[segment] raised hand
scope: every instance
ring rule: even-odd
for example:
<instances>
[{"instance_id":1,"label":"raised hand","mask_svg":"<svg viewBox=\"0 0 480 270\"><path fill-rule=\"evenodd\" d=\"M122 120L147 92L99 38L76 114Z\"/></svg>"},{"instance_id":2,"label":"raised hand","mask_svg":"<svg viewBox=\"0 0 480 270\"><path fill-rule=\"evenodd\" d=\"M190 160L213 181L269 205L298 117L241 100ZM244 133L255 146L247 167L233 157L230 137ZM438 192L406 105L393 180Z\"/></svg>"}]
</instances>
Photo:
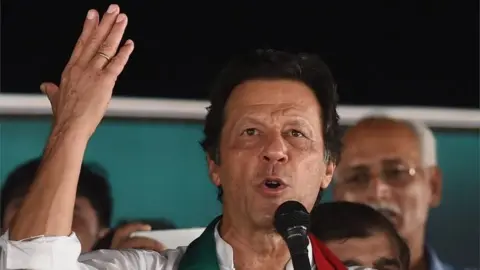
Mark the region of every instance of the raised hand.
<instances>
[{"instance_id":1,"label":"raised hand","mask_svg":"<svg viewBox=\"0 0 480 270\"><path fill-rule=\"evenodd\" d=\"M99 24L99 16L96 10L90 10L84 23L83 30L76 44L70 59L62 73L60 85L58 86L52 83L42 83L41 90L49 97L54 116L54 129L74 129L75 132L84 134L88 137L92 135L105 113L112 95L112 91L117 78L124 68L134 48L133 41L128 40L119 48L128 20L127 16L120 12L119 5L110 5Z\"/></svg>"},{"instance_id":2,"label":"raised hand","mask_svg":"<svg viewBox=\"0 0 480 270\"><path fill-rule=\"evenodd\" d=\"M166 248L163 244L153 239L148 238L144 237L130 237L131 234L138 231L150 231L151 227L149 225L134 223L132 224L127 224L117 229L112 240L111 244L110 249L140 249L151 250L159 252L163 252Z\"/></svg>"}]
</instances>

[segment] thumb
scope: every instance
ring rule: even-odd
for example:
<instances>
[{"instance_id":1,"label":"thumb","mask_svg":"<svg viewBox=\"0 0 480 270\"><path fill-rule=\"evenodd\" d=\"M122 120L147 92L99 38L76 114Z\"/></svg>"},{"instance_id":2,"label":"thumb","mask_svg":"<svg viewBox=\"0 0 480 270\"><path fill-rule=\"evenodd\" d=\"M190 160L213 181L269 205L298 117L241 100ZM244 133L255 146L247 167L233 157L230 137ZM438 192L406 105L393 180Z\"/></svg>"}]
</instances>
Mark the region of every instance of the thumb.
<instances>
[{"instance_id":1,"label":"thumb","mask_svg":"<svg viewBox=\"0 0 480 270\"><path fill-rule=\"evenodd\" d=\"M56 84L49 82L45 82L40 85L40 87L41 91L45 94L46 94L50 101L52 101L52 99L57 92L58 92L59 88Z\"/></svg>"},{"instance_id":2,"label":"thumb","mask_svg":"<svg viewBox=\"0 0 480 270\"><path fill-rule=\"evenodd\" d=\"M149 231L151 230L151 226L147 224L135 223L131 223L122 226L115 231L114 236L112 240L112 246L118 246L118 244L126 239L130 238L131 234L137 231Z\"/></svg>"}]
</instances>

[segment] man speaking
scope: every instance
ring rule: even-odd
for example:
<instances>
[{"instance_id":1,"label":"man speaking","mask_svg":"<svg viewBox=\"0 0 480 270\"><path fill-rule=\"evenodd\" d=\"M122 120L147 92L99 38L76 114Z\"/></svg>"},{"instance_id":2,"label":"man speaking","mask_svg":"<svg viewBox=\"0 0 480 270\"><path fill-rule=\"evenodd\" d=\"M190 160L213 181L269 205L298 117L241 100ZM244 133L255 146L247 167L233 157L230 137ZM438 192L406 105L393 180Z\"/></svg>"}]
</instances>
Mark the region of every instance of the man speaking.
<instances>
[{"instance_id":1,"label":"man speaking","mask_svg":"<svg viewBox=\"0 0 480 270\"><path fill-rule=\"evenodd\" d=\"M295 55L274 51L259 51L242 56L230 63L219 76L213 88L210 108L205 122L203 147L205 151L211 180L220 189L223 206L223 215L212 222L201 236L189 246L161 253L138 250L102 250L80 256L80 245L71 227L79 171L88 141L105 114L117 76L121 73L133 49L133 41L119 45L128 21L117 5L111 5L99 23L99 14L93 10L89 11L81 36L63 73L60 86L45 82L41 87L51 102L54 118L53 126L35 182L7 233L1 237L1 269L8 269L178 269L183 270L192 269L294 269L289 249L274 227L274 215L278 207L287 201L299 201L309 212L315 203L319 190L326 188L330 183L339 151L339 138L338 115L336 111L336 86L328 68L319 58L309 55ZM343 265L317 239L309 238L305 249L308 254L308 267L315 269L344 269Z\"/></svg>"}]
</instances>

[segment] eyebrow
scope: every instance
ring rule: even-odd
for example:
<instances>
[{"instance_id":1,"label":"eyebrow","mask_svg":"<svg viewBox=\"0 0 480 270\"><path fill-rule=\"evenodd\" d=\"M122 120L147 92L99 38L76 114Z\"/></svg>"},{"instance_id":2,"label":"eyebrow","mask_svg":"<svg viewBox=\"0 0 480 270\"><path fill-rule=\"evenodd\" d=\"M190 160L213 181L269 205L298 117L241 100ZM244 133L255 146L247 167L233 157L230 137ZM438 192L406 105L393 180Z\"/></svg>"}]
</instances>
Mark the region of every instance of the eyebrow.
<instances>
[{"instance_id":1,"label":"eyebrow","mask_svg":"<svg viewBox=\"0 0 480 270\"><path fill-rule=\"evenodd\" d=\"M309 121L301 117L295 116L293 117L295 118L286 121L285 125L297 125L302 127L313 128L313 127Z\"/></svg>"},{"instance_id":2,"label":"eyebrow","mask_svg":"<svg viewBox=\"0 0 480 270\"><path fill-rule=\"evenodd\" d=\"M359 266L363 265L361 263L357 261L352 259L350 259L342 261L343 264L348 267L349 266Z\"/></svg>"},{"instance_id":3,"label":"eyebrow","mask_svg":"<svg viewBox=\"0 0 480 270\"><path fill-rule=\"evenodd\" d=\"M246 114L240 118L236 123L235 126L237 126L241 124L249 123L257 125L265 125L265 121L261 121L263 117L255 117L254 115L250 114ZM292 116L293 118L294 119L289 119L283 124L287 125L291 125L309 128L309 129L313 129L313 127L309 122L309 121L301 117L296 116Z\"/></svg>"},{"instance_id":4,"label":"eyebrow","mask_svg":"<svg viewBox=\"0 0 480 270\"><path fill-rule=\"evenodd\" d=\"M401 158L390 158L382 160L382 163L385 164L395 164L402 163L402 164L406 163L404 159L403 161Z\"/></svg>"},{"instance_id":5,"label":"eyebrow","mask_svg":"<svg viewBox=\"0 0 480 270\"><path fill-rule=\"evenodd\" d=\"M400 268L401 264L399 260L395 258L390 258L382 257L375 261L374 266L374 267L385 266L395 266L399 268Z\"/></svg>"},{"instance_id":6,"label":"eyebrow","mask_svg":"<svg viewBox=\"0 0 480 270\"><path fill-rule=\"evenodd\" d=\"M348 169L348 171L362 171L369 170L369 166L364 164L360 164L352 166L346 169Z\"/></svg>"},{"instance_id":7,"label":"eyebrow","mask_svg":"<svg viewBox=\"0 0 480 270\"><path fill-rule=\"evenodd\" d=\"M236 122L233 127L237 127L246 124L263 125L264 125L261 120L256 117L254 117L250 115L245 115L236 121Z\"/></svg>"},{"instance_id":8,"label":"eyebrow","mask_svg":"<svg viewBox=\"0 0 480 270\"><path fill-rule=\"evenodd\" d=\"M381 164L384 165L402 164L406 164L407 163L406 161L401 159L402 158L389 158L381 160ZM348 167L349 170L366 170L370 169L371 166L368 164L358 164Z\"/></svg>"}]
</instances>

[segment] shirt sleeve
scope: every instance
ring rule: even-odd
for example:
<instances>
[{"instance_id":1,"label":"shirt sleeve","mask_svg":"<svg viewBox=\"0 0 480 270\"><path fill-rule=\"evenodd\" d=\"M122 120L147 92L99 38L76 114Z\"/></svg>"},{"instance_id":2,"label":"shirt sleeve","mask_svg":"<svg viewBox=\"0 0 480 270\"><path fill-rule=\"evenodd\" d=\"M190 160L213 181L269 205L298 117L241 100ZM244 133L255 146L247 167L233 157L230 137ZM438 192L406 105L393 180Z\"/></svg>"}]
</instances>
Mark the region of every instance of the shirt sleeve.
<instances>
[{"instance_id":1,"label":"shirt sleeve","mask_svg":"<svg viewBox=\"0 0 480 270\"><path fill-rule=\"evenodd\" d=\"M174 260L168 260L166 256L158 253L139 250L101 250L80 255L81 247L79 240L73 232L70 236L56 237L49 237L41 236L18 241L12 241L8 239L8 232L0 237L0 270L15 269L52 270L93 270L98 269L125 270L129 269L148 270L166 270L167 266L177 261L178 258L170 258Z\"/></svg>"}]
</instances>

